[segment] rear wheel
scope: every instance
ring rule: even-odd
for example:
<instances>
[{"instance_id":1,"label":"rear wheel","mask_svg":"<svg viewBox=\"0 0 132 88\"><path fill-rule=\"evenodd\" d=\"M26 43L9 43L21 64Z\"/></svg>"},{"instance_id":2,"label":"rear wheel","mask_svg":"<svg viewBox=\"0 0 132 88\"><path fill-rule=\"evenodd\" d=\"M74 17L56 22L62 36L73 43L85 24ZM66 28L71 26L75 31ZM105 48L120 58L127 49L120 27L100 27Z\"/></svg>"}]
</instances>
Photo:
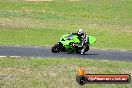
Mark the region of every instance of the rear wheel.
<instances>
[{"instance_id":1,"label":"rear wheel","mask_svg":"<svg viewBox=\"0 0 132 88\"><path fill-rule=\"evenodd\" d=\"M80 50L77 50L76 53L79 54L80 54Z\"/></svg>"},{"instance_id":2,"label":"rear wheel","mask_svg":"<svg viewBox=\"0 0 132 88\"><path fill-rule=\"evenodd\" d=\"M80 52L82 56L83 55L85 55L83 54L89 50L89 46L87 45L83 47Z\"/></svg>"},{"instance_id":3,"label":"rear wheel","mask_svg":"<svg viewBox=\"0 0 132 88\"><path fill-rule=\"evenodd\" d=\"M80 51L81 55L84 55L85 51L85 48L84 48Z\"/></svg>"},{"instance_id":4,"label":"rear wheel","mask_svg":"<svg viewBox=\"0 0 132 88\"><path fill-rule=\"evenodd\" d=\"M86 44L85 52L87 52L89 50L89 46L87 45Z\"/></svg>"}]
</instances>

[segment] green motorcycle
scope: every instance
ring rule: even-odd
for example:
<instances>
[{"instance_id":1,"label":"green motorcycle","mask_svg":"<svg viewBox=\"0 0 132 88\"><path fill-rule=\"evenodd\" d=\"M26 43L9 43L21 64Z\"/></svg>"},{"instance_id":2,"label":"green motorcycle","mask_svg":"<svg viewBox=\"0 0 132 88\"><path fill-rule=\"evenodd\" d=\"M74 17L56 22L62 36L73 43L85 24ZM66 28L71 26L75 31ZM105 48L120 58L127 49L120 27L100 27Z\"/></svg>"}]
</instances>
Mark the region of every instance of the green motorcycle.
<instances>
[{"instance_id":1,"label":"green motorcycle","mask_svg":"<svg viewBox=\"0 0 132 88\"><path fill-rule=\"evenodd\" d=\"M82 54L82 55L89 50L90 45L94 44L96 42L96 38L92 36L87 36L89 37L85 36L84 35L84 40L81 42L85 42L83 44L85 45L80 45L81 41L79 39L77 35L69 34L70 33L66 34L61 37L59 42L52 47L51 51L54 53L63 52L67 52L71 53L76 52L78 54Z\"/></svg>"}]
</instances>

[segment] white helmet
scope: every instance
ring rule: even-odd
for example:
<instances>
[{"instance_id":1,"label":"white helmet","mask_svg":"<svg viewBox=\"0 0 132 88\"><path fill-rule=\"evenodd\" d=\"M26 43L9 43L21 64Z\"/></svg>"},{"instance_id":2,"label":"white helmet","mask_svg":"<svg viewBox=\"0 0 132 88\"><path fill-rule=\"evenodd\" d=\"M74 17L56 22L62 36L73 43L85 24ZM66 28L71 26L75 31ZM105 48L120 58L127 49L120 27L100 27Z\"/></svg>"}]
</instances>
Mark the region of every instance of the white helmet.
<instances>
[{"instance_id":1,"label":"white helmet","mask_svg":"<svg viewBox=\"0 0 132 88\"><path fill-rule=\"evenodd\" d=\"M83 32L82 29L79 29L77 33L80 34L84 33Z\"/></svg>"}]
</instances>

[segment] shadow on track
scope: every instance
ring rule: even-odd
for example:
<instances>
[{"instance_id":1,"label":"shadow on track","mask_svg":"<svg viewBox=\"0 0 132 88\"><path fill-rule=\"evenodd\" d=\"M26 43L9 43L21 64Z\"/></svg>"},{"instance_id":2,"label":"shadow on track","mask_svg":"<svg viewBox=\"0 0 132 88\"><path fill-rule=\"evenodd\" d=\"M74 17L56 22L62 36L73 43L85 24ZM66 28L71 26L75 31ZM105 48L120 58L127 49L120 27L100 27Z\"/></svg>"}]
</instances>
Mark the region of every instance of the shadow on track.
<instances>
[{"instance_id":1,"label":"shadow on track","mask_svg":"<svg viewBox=\"0 0 132 88\"><path fill-rule=\"evenodd\" d=\"M96 53L94 54L90 53L86 53L83 55L75 53L70 53L62 52L59 54L63 53L61 54L66 54L75 55L79 55L83 56L88 55L94 56L95 55L100 55Z\"/></svg>"},{"instance_id":2,"label":"shadow on track","mask_svg":"<svg viewBox=\"0 0 132 88\"><path fill-rule=\"evenodd\" d=\"M86 55L100 55L98 54L83 54Z\"/></svg>"}]
</instances>

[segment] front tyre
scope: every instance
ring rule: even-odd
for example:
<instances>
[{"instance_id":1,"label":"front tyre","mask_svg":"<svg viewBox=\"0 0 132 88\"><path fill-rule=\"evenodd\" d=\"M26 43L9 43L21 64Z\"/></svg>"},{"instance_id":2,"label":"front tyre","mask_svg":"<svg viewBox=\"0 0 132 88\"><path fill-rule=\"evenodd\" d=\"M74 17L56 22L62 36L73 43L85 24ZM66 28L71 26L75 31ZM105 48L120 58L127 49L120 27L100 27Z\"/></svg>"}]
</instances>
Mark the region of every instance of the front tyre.
<instances>
[{"instance_id":1,"label":"front tyre","mask_svg":"<svg viewBox=\"0 0 132 88\"><path fill-rule=\"evenodd\" d=\"M54 45L51 50L53 53L57 53L60 52L59 46L60 46L58 43Z\"/></svg>"}]
</instances>

